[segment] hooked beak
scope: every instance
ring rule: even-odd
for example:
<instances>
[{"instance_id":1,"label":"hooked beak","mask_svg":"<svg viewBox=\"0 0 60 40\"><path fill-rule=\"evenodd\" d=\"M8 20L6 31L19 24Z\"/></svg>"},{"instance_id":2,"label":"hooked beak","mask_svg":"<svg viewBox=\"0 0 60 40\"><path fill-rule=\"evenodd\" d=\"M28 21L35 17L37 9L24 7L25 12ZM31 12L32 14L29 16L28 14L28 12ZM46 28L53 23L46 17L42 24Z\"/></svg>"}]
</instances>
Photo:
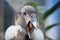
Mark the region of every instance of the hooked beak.
<instances>
[{"instance_id":1,"label":"hooked beak","mask_svg":"<svg viewBox=\"0 0 60 40\"><path fill-rule=\"evenodd\" d=\"M27 26L28 24L28 30L30 31L37 27L37 21L36 20L32 20L32 19L28 22Z\"/></svg>"},{"instance_id":2,"label":"hooked beak","mask_svg":"<svg viewBox=\"0 0 60 40\"><path fill-rule=\"evenodd\" d=\"M27 29L29 38L31 39L31 34L35 28L36 26L36 21L31 22L30 20L27 25L28 25Z\"/></svg>"},{"instance_id":3,"label":"hooked beak","mask_svg":"<svg viewBox=\"0 0 60 40\"><path fill-rule=\"evenodd\" d=\"M30 21L34 27L37 27L37 19L35 18L31 18Z\"/></svg>"}]
</instances>

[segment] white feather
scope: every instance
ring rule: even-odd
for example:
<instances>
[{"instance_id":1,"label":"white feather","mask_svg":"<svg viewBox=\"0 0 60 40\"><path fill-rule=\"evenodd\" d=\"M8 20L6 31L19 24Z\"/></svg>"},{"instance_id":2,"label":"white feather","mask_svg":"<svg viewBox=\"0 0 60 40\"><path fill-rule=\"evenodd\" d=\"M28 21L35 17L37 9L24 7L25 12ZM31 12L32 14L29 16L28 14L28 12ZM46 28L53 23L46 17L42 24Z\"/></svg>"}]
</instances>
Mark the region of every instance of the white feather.
<instances>
[{"instance_id":1,"label":"white feather","mask_svg":"<svg viewBox=\"0 0 60 40\"><path fill-rule=\"evenodd\" d=\"M19 25L13 25L9 26L5 33L5 40L9 40L12 39L17 36L18 32L18 29L21 33L22 31L25 35L26 31Z\"/></svg>"},{"instance_id":2,"label":"white feather","mask_svg":"<svg viewBox=\"0 0 60 40\"><path fill-rule=\"evenodd\" d=\"M35 28L34 30L31 37L33 40L44 40L44 36L42 31L39 29L36 30Z\"/></svg>"}]
</instances>

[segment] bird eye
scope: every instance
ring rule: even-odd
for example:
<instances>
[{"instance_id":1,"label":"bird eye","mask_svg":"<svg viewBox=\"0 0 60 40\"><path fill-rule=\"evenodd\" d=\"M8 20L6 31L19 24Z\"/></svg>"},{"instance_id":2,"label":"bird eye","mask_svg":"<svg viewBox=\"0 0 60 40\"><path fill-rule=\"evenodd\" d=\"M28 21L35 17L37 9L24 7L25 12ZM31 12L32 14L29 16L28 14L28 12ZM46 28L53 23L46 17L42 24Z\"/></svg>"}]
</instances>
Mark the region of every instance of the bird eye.
<instances>
[{"instance_id":1,"label":"bird eye","mask_svg":"<svg viewBox=\"0 0 60 40\"><path fill-rule=\"evenodd\" d=\"M25 11L23 14L26 15L27 15Z\"/></svg>"}]
</instances>

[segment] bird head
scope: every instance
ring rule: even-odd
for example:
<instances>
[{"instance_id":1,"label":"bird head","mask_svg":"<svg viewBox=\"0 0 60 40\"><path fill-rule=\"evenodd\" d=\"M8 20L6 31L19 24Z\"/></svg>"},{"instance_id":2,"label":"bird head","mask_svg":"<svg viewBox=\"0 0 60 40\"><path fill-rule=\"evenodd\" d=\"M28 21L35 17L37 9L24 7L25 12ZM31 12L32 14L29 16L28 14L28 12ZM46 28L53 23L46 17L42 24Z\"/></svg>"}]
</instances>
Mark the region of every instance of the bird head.
<instances>
[{"instance_id":1,"label":"bird head","mask_svg":"<svg viewBox=\"0 0 60 40\"><path fill-rule=\"evenodd\" d=\"M24 18L26 22L27 25L28 23L32 18L33 22L36 18L36 12L35 8L29 5L27 5L21 8L21 13L22 13Z\"/></svg>"}]
</instances>

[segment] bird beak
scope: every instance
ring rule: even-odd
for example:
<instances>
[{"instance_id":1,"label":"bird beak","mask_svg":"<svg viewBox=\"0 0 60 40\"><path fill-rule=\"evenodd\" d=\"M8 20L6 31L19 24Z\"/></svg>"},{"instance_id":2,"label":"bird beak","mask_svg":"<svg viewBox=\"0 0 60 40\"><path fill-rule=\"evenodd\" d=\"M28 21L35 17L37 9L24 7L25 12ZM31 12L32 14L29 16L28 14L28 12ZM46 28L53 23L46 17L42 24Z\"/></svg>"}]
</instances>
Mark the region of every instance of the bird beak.
<instances>
[{"instance_id":1,"label":"bird beak","mask_svg":"<svg viewBox=\"0 0 60 40\"><path fill-rule=\"evenodd\" d=\"M37 27L37 21L33 19L32 19L28 22L27 26L28 24L28 30L30 31Z\"/></svg>"},{"instance_id":2,"label":"bird beak","mask_svg":"<svg viewBox=\"0 0 60 40\"><path fill-rule=\"evenodd\" d=\"M35 18L31 18L30 22L31 22L34 27L37 27L37 19Z\"/></svg>"}]
</instances>

